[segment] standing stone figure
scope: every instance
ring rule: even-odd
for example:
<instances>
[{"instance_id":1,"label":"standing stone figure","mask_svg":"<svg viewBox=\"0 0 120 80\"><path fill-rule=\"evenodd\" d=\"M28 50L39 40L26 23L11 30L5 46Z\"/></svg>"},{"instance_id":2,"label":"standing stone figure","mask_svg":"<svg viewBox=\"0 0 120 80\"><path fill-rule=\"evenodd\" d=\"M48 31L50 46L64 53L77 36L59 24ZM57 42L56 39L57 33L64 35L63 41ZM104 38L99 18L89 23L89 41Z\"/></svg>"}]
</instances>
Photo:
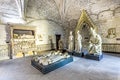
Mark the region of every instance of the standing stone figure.
<instances>
[{"instance_id":1,"label":"standing stone figure","mask_svg":"<svg viewBox=\"0 0 120 80\"><path fill-rule=\"evenodd\" d=\"M81 44L82 38L82 37L79 32L78 30L77 33L77 37L75 43L75 50L76 52L81 53L82 51L81 52L82 46L82 42Z\"/></svg>"},{"instance_id":2,"label":"standing stone figure","mask_svg":"<svg viewBox=\"0 0 120 80\"><path fill-rule=\"evenodd\" d=\"M72 34L72 31L70 31L70 34L68 44L68 49L69 51L73 51L74 50L74 46L73 48L74 44L73 46L74 40L73 41L74 38Z\"/></svg>"},{"instance_id":3,"label":"standing stone figure","mask_svg":"<svg viewBox=\"0 0 120 80\"><path fill-rule=\"evenodd\" d=\"M63 42L61 38L58 43L59 47L60 52L62 49L63 51Z\"/></svg>"},{"instance_id":4,"label":"standing stone figure","mask_svg":"<svg viewBox=\"0 0 120 80\"><path fill-rule=\"evenodd\" d=\"M100 55L102 55L102 40L100 36L101 35L99 35L94 31L96 30L91 29L91 36L89 42L89 51L88 49L89 54Z\"/></svg>"}]
</instances>

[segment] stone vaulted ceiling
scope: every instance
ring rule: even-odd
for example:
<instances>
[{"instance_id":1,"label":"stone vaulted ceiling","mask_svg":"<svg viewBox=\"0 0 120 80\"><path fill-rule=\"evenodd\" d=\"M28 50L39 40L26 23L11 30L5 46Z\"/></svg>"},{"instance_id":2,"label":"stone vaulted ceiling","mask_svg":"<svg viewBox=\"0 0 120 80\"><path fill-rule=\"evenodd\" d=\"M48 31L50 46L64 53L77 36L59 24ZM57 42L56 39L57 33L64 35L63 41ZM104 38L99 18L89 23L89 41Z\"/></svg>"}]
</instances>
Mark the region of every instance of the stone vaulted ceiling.
<instances>
[{"instance_id":1,"label":"stone vaulted ceiling","mask_svg":"<svg viewBox=\"0 0 120 80\"><path fill-rule=\"evenodd\" d=\"M60 18L60 16L58 8L54 0L29 0L28 2L27 9L26 13L27 11L26 16L26 17L30 18L41 19L46 19L50 20L57 21L59 22Z\"/></svg>"},{"instance_id":2,"label":"stone vaulted ceiling","mask_svg":"<svg viewBox=\"0 0 120 80\"><path fill-rule=\"evenodd\" d=\"M13 0L0 0L0 15L4 17L10 17L10 14L12 16L13 15L14 16L18 16L18 12L15 1Z\"/></svg>"},{"instance_id":3,"label":"stone vaulted ceiling","mask_svg":"<svg viewBox=\"0 0 120 80\"><path fill-rule=\"evenodd\" d=\"M82 9L88 10L87 11L88 13L91 17L94 23L95 22L99 27L99 25L104 23L110 20L111 19L116 18L114 17L120 18L120 0L27 0L29 1L25 0L26 1L24 6L25 10L26 13L24 14L26 18L38 19L44 19L51 20L58 23L62 23L64 26L69 27L72 29L73 26L73 28L75 27L78 20L80 16ZM0 18L5 20L6 18L9 19L14 18L18 18L20 17L18 7L15 0L0 0Z\"/></svg>"}]
</instances>

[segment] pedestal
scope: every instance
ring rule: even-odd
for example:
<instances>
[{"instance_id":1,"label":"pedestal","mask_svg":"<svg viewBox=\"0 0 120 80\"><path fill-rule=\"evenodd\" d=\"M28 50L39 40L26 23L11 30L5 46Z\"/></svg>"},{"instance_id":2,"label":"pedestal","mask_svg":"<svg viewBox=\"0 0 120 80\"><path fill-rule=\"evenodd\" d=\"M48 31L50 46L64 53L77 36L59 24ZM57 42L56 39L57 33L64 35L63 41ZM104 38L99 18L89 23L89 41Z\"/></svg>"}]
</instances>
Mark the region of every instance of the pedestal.
<instances>
[{"instance_id":1,"label":"pedestal","mask_svg":"<svg viewBox=\"0 0 120 80\"><path fill-rule=\"evenodd\" d=\"M83 57L84 55L84 53L80 53L73 51L72 52L68 52L68 54L74 56L79 57Z\"/></svg>"},{"instance_id":2,"label":"pedestal","mask_svg":"<svg viewBox=\"0 0 120 80\"><path fill-rule=\"evenodd\" d=\"M69 56L70 55L73 55L74 51L68 51Z\"/></svg>"},{"instance_id":3,"label":"pedestal","mask_svg":"<svg viewBox=\"0 0 120 80\"><path fill-rule=\"evenodd\" d=\"M85 55L82 53L75 52L74 51L73 56L79 57L83 57Z\"/></svg>"},{"instance_id":4,"label":"pedestal","mask_svg":"<svg viewBox=\"0 0 120 80\"><path fill-rule=\"evenodd\" d=\"M100 61L103 57L103 55L95 55L91 54L87 54L86 53L85 58L95 60Z\"/></svg>"},{"instance_id":5,"label":"pedestal","mask_svg":"<svg viewBox=\"0 0 120 80\"><path fill-rule=\"evenodd\" d=\"M54 63L47 65L43 66L45 65L40 64L34 60L31 60L31 65L40 71L44 74L48 73L52 71L65 65L73 61L73 57L71 55L71 57L64 59L62 59Z\"/></svg>"}]
</instances>

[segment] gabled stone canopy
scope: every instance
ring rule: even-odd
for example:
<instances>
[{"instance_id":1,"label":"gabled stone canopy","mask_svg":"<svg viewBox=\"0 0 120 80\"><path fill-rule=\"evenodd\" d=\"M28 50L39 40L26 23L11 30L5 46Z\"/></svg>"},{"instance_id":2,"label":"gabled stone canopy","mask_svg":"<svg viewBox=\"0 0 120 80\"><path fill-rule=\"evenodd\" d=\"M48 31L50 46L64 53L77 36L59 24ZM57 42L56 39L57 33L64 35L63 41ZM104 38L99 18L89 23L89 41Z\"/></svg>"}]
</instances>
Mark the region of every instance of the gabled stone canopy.
<instances>
[{"instance_id":1,"label":"gabled stone canopy","mask_svg":"<svg viewBox=\"0 0 120 80\"><path fill-rule=\"evenodd\" d=\"M82 29L82 24L86 23L87 25L88 23L88 26L93 28L93 29L97 30L97 28L90 17L88 16L87 11L86 11L83 9L79 20L78 21L75 31L76 33L77 31Z\"/></svg>"}]
</instances>

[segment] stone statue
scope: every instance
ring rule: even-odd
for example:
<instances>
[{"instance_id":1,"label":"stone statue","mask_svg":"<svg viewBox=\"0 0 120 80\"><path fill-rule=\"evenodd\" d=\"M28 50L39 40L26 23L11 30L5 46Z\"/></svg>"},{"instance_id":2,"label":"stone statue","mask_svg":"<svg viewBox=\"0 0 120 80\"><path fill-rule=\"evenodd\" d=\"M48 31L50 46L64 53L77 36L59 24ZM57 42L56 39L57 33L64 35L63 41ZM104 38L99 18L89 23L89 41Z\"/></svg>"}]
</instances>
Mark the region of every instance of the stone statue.
<instances>
[{"instance_id":1,"label":"stone statue","mask_svg":"<svg viewBox=\"0 0 120 80\"><path fill-rule=\"evenodd\" d=\"M77 33L77 37L75 43L75 51L79 53L83 51L81 51L82 47L82 42L81 44L82 37L79 32L78 30Z\"/></svg>"},{"instance_id":2,"label":"stone statue","mask_svg":"<svg viewBox=\"0 0 120 80\"><path fill-rule=\"evenodd\" d=\"M59 47L59 50L62 50L63 48L63 42L61 38L58 43Z\"/></svg>"},{"instance_id":3,"label":"stone statue","mask_svg":"<svg viewBox=\"0 0 120 80\"><path fill-rule=\"evenodd\" d=\"M69 51L73 51L74 50L74 46L73 48L74 45L73 43L74 43L73 37L74 38L72 34L72 31L70 31L70 34L68 42L68 49Z\"/></svg>"},{"instance_id":4,"label":"stone statue","mask_svg":"<svg viewBox=\"0 0 120 80\"><path fill-rule=\"evenodd\" d=\"M96 31L91 28L91 34L89 42L89 49L88 50L89 54L100 55L102 55L102 40L100 36L101 35L99 35L95 32Z\"/></svg>"}]
</instances>

